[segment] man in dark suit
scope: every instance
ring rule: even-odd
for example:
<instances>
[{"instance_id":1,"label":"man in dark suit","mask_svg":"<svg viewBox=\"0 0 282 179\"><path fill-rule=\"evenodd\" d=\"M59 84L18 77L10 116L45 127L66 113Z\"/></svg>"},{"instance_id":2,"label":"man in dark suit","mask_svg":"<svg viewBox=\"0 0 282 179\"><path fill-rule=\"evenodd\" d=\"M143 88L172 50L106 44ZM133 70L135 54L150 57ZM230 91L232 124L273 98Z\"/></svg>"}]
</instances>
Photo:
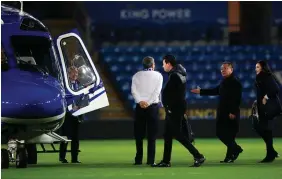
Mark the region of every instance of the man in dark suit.
<instances>
[{"instance_id":1,"label":"man in dark suit","mask_svg":"<svg viewBox=\"0 0 282 179\"><path fill-rule=\"evenodd\" d=\"M67 136L68 138L72 140L71 143L71 162L74 163L82 163L78 160L79 146L79 137L78 139L79 131L79 125L83 118L83 116L73 116L71 112L67 111L64 123L61 128L61 133L63 136ZM68 71L68 75L70 84L72 90L76 91L79 89L78 74L77 68L73 66L71 66ZM67 143L61 143L60 145L59 160L63 163L67 163L69 162L65 159L67 150ZM74 111L78 110L81 106L80 104L82 100L81 96L75 100L73 100L72 109Z\"/></svg>"},{"instance_id":2,"label":"man in dark suit","mask_svg":"<svg viewBox=\"0 0 282 179\"><path fill-rule=\"evenodd\" d=\"M227 151L225 159L220 163L229 163L233 162L238 158L239 154L243 151L241 147L235 142L235 138L239 130L240 111L240 107L242 92L242 86L239 80L234 76L233 71L233 66L231 62L224 62L221 67L221 72L223 79L220 84L216 87L212 89L195 89L191 90L192 93L199 94L203 96L206 95L214 96L217 95L219 96L219 101L217 109L216 134L219 139L227 146Z\"/></svg>"},{"instance_id":3,"label":"man in dark suit","mask_svg":"<svg viewBox=\"0 0 282 179\"><path fill-rule=\"evenodd\" d=\"M169 79L166 84L163 90L162 97L162 102L166 112L165 130L164 139L165 140L164 147L164 152L162 161L155 166L160 167L171 167L170 161L171 159L172 143L173 137L177 140L193 155L194 159L194 167L198 167L205 162L205 157L201 154L199 152L193 145L190 140L185 133L182 126L186 109L186 81L187 83L186 76L186 69L181 65L176 63L176 58L172 55L167 55L163 57L163 66L164 70L169 74Z\"/></svg>"},{"instance_id":4,"label":"man in dark suit","mask_svg":"<svg viewBox=\"0 0 282 179\"><path fill-rule=\"evenodd\" d=\"M66 115L64 123L61 129L62 135L67 137L72 140L71 143L71 162L74 163L82 163L78 160L79 146L79 135L78 137L79 129L79 123L81 122L82 118L82 116L74 116L69 112L67 112ZM68 163L68 161L64 158L66 157L67 147L68 143L61 143L60 145L59 160L63 163Z\"/></svg>"}]
</instances>

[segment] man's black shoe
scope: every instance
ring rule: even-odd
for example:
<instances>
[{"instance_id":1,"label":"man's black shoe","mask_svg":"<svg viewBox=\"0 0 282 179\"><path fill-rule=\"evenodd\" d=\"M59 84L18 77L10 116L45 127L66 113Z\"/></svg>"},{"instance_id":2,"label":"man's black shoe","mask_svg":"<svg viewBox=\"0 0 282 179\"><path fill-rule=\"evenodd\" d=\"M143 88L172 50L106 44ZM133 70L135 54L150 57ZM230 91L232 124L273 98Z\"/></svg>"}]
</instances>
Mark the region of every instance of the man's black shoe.
<instances>
[{"instance_id":1,"label":"man's black shoe","mask_svg":"<svg viewBox=\"0 0 282 179\"><path fill-rule=\"evenodd\" d=\"M62 162L60 163L67 163L69 162L65 159L60 159L58 160Z\"/></svg>"},{"instance_id":2,"label":"man's black shoe","mask_svg":"<svg viewBox=\"0 0 282 179\"><path fill-rule=\"evenodd\" d=\"M279 157L279 154L275 151L273 152L272 152L269 154L261 161L258 163L270 163L274 161L275 159Z\"/></svg>"},{"instance_id":3,"label":"man's black shoe","mask_svg":"<svg viewBox=\"0 0 282 179\"><path fill-rule=\"evenodd\" d=\"M172 164L168 163L161 161L161 162L157 164L151 165L151 167L171 167L171 165Z\"/></svg>"},{"instance_id":4,"label":"man's black shoe","mask_svg":"<svg viewBox=\"0 0 282 179\"><path fill-rule=\"evenodd\" d=\"M243 150L240 146L233 154L231 158L234 162L238 157L240 154L241 152L242 154Z\"/></svg>"},{"instance_id":5,"label":"man's black shoe","mask_svg":"<svg viewBox=\"0 0 282 179\"><path fill-rule=\"evenodd\" d=\"M274 161L275 159L275 157L269 158L271 157L266 157L261 161L258 163L270 163Z\"/></svg>"},{"instance_id":6,"label":"man's black shoe","mask_svg":"<svg viewBox=\"0 0 282 179\"><path fill-rule=\"evenodd\" d=\"M220 163L233 163L234 162L233 159L229 158L225 158L222 162L221 160Z\"/></svg>"},{"instance_id":7,"label":"man's black shoe","mask_svg":"<svg viewBox=\"0 0 282 179\"><path fill-rule=\"evenodd\" d=\"M142 162L136 162L132 165L142 165Z\"/></svg>"},{"instance_id":8,"label":"man's black shoe","mask_svg":"<svg viewBox=\"0 0 282 179\"><path fill-rule=\"evenodd\" d=\"M70 162L72 163L82 163L80 161L76 160L72 161Z\"/></svg>"},{"instance_id":9,"label":"man's black shoe","mask_svg":"<svg viewBox=\"0 0 282 179\"><path fill-rule=\"evenodd\" d=\"M152 167L156 167L158 165L155 163L151 163L153 164L147 163L147 165L150 165Z\"/></svg>"},{"instance_id":10,"label":"man's black shoe","mask_svg":"<svg viewBox=\"0 0 282 179\"><path fill-rule=\"evenodd\" d=\"M202 156L198 158L194 158L194 165L193 163L192 167L198 167L201 166L205 161L207 159L203 156Z\"/></svg>"}]
</instances>

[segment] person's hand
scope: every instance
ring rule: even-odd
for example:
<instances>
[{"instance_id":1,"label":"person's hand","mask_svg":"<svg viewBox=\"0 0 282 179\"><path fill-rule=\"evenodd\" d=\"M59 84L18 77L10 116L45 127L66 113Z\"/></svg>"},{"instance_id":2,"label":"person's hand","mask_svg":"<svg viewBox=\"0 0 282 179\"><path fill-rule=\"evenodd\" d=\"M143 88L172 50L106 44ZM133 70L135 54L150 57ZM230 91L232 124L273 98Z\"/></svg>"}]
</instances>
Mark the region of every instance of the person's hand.
<instances>
[{"instance_id":1,"label":"person's hand","mask_svg":"<svg viewBox=\"0 0 282 179\"><path fill-rule=\"evenodd\" d=\"M140 101L139 104L141 108L147 108L149 106L147 102L143 101Z\"/></svg>"},{"instance_id":2,"label":"person's hand","mask_svg":"<svg viewBox=\"0 0 282 179\"><path fill-rule=\"evenodd\" d=\"M229 116L229 118L233 120L234 119L237 117L235 115L230 113Z\"/></svg>"},{"instance_id":3,"label":"person's hand","mask_svg":"<svg viewBox=\"0 0 282 179\"><path fill-rule=\"evenodd\" d=\"M89 93L94 93L95 92L94 88L90 88L92 89L89 89Z\"/></svg>"},{"instance_id":4,"label":"person's hand","mask_svg":"<svg viewBox=\"0 0 282 179\"><path fill-rule=\"evenodd\" d=\"M196 94L200 94L200 89L199 88L197 89L192 89L191 92Z\"/></svg>"},{"instance_id":5,"label":"person's hand","mask_svg":"<svg viewBox=\"0 0 282 179\"><path fill-rule=\"evenodd\" d=\"M267 99L265 98L263 98L262 103L264 106L267 102Z\"/></svg>"}]
</instances>

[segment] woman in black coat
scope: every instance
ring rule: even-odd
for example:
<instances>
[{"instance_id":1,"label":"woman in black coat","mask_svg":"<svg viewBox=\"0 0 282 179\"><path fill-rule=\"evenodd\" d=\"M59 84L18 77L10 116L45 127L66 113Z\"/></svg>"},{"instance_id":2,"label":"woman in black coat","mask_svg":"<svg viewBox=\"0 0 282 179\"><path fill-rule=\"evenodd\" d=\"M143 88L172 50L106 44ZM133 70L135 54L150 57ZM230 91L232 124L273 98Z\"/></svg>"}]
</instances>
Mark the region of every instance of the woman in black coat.
<instances>
[{"instance_id":1,"label":"woman in black coat","mask_svg":"<svg viewBox=\"0 0 282 179\"><path fill-rule=\"evenodd\" d=\"M267 154L265 158L260 163L265 163L274 161L279 155L278 154L273 147L272 124L274 117L280 113L282 108L279 99L279 84L277 80L271 71L268 65L265 61L259 61L256 65L256 72L257 76L256 77L257 99L257 103L259 119L259 122L256 128L256 132L261 136L266 144Z\"/></svg>"}]
</instances>

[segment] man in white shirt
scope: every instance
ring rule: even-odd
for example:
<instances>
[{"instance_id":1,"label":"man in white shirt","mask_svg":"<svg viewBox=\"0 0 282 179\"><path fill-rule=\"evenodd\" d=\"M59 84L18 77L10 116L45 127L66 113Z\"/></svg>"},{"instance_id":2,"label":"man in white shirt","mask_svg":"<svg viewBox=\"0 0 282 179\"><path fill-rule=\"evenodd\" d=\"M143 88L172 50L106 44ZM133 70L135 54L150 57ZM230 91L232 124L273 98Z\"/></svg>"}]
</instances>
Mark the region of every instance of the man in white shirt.
<instances>
[{"instance_id":1,"label":"man in white shirt","mask_svg":"<svg viewBox=\"0 0 282 179\"><path fill-rule=\"evenodd\" d=\"M159 113L160 94L162 89L163 79L161 73L154 71L155 67L154 59L148 56L143 59L143 64L144 70L138 72L133 76L132 81L132 85L131 89L133 97L136 103L135 115L134 126L134 135L136 143L136 148L135 165L141 165L143 157L143 139L147 133L148 146L147 151L147 165L153 165L155 160L155 147L156 137L158 129Z\"/></svg>"}]
</instances>

